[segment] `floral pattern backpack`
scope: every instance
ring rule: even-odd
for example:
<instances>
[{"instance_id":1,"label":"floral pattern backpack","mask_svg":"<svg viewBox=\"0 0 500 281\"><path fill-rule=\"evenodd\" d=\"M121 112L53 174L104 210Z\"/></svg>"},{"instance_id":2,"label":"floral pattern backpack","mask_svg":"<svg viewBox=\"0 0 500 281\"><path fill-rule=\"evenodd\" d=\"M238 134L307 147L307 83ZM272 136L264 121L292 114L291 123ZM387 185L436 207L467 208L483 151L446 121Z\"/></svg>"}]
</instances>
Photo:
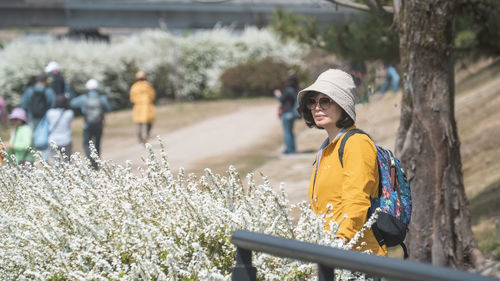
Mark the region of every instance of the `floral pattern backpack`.
<instances>
[{"instance_id":1,"label":"floral pattern backpack","mask_svg":"<svg viewBox=\"0 0 500 281\"><path fill-rule=\"evenodd\" d=\"M368 218L377 208L381 209L376 222L372 227L374 235L380 245L386 245L389 247L401 245L403 249L405 260L408 256L408 250L403 242L406 236L411 216L412 206L410 186L409 182L399 160L393 154L390 150L386 150L376 145L378 166L380 179L379 188L379 198L370 198L371 206L367 214ZM339 148L339 159L343 168L343 153L345 145L349 137L357 133L368 135L360 129L352 129L345 134Z\"/></svg>"}]
</instances>

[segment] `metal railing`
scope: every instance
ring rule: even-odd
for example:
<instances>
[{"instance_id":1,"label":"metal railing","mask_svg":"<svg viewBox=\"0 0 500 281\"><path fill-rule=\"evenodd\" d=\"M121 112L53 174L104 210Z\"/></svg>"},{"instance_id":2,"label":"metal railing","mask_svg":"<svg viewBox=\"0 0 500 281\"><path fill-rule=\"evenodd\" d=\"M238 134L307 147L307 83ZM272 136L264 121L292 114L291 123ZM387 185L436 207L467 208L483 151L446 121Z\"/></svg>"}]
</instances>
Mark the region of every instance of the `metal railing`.
<instances>
[{"instance_id":1,"label":"metal railing","mask_svg":"<svg viewBox=\"0 0 500 281\"><path fill-rule=\"evenodd\" d=\"M348 251L310 243L253 232L241 230L236 230L232 236L232 243L237 247L236 256L236 264L232 271L232 281L256 281L257 269L252 266L252 251L257 251L285 258L290 258L318 264L318 281L334 280L334 269L346 269L358 272L363 272L371 276L383 277L393 280L424 281L432 280L443 281L500 281L498 279L462 271L392 258L369 255L354 251Z\"/></svg>"}]
</instances>

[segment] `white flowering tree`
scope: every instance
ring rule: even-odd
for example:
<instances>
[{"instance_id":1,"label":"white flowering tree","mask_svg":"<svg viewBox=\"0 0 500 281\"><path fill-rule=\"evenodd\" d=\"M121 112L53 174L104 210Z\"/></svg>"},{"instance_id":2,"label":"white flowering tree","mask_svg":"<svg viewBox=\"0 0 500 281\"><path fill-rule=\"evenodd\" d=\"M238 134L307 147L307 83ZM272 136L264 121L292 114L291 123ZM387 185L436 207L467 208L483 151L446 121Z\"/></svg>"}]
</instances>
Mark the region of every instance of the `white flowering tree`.
<instances>
[{"instance_id":1,"label":"white flowering tree","mask_svg":"<svg viewBox=\"0 0 500 281\"><path fill-rule=\"evenodd\" d=\"M220 85L219 77L225 69L250 59L258 59L270 56L283 61L290 65L300 65L303 54L308 51L308 47L292 41L284 43L280 41L278 36L266 29L249 27L238 34L227 28L217 28L212 30L198 32L184 36L177 36L161 31L149 31L132 36L119 42L110 43L63 40L52 40L45 42L32 42L22 39L9 43L0 52L0 86L10 106L18 105L22 94L30 78L41 73L48 62L54 60L60 63L64 76L77 92L83 92L85 82L90 78L94 78L101 82L102 88L108 95L115 108L121 108L128 104L128 90L133 81L134 72L141 69L150 75L150 80L166 84L176 99L185 99L191 97L202 97L205 92L218 92Z\"/></svg>"},{"instance_id":2,"label":"white flowering tree","mask_svg":"<svg viewBox=\"0 0 500 281\"><path fill-rule=\"evenodd\" d=\"M244 183L236 170L230 167L227 175L213 174L208 168L201 178L181 172L174 174L169 168L165 151L158 156L148 146L149 154L145 161L145 167L133 172L130 163L123 167L110 161L96 160L101 168L97 171L93 170L88 160L77 153L65 160L61 155L51 167L38 156L34 164L25 166L12 164L11 159L5 159L7 163L0 166L0 280L230 280L230 271L234 264L235 249L230 240L232 232L238 228L348 249L352 248L359 234L346 246L333 239L339 225L332 221L329 232L324 230L325 217L316 216L305 203L299 204L300 216L295 224L289 213L291 208L282 187L280 193L275 191L264 176L263 184L255 184L253 174L249 174ZM315 265L256 253L254 261L260 280L316 280ZM347 272L338 272L337 281L353 277Z\"/></svg>"}]
</instances>

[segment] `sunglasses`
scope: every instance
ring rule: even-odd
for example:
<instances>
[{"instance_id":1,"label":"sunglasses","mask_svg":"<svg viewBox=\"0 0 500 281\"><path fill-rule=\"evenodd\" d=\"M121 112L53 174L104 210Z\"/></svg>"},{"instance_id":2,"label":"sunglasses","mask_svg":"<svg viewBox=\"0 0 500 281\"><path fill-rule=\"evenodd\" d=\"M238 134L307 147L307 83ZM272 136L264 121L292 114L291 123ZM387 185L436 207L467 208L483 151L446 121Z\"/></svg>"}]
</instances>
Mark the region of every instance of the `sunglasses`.
<instances>
[{"instance_id":1,"label":"sunglasses","mask_svg":"<svg viewBox=\"0 0 500 281\"><path fill-rule=\"evenodd\" d=\"M306 100L306 103L305 103L308 109L313 110L319 105L319 106L322 110L326 110L330 107L333 102L333 100L329 98L325 97L324 97L316 100L317 99L310 98Z\"/></svg>"}]
</instances>

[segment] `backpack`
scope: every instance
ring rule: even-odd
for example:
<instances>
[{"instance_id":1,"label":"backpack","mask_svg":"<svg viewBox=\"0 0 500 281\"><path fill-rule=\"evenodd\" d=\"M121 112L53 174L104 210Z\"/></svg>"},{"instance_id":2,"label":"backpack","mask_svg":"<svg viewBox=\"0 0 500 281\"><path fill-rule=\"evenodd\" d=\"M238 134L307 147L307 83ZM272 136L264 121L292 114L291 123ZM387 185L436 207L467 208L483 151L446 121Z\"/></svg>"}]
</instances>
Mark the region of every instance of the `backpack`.
<instances>
[{"instance_id":1,"label":"backpack","mask_svg":"<svg viewBox=\"0 0 500 281\"><path fill-rule=\"evenodd\" d=\"M299 107L298 97L296 94L293 108L293 112L294 118L299 119L301 119L301 117L298 111Z\"/></svg>"},{"instance_id":2,"label":"backpack","mask_svg":"<svg viewBox=\"0 0 500 281\"><path fill-rule=\"evenodd\" d=\"M86 110L84 115L86 124L90 127L103 125L102 124L102 123L104 119L104 114L103 107L100 96L94 97L87 95L87 97L85 103L85 108Z\"/></svg>"},{"instance_id":3,"label":"backpack","mask_svg":"<svg viewBox=\"0 0 500 281\"><path fill-rule=\"evenodd\" d=\"M48 148L49 146L49 138L52 131L58 126L59 122L64 114L63 110L53 126L49 129L49 124L47 116L45 115L39 123L33 132L33 146L38 150L44 150Z\"/></svg>"},{"instance_id":4,"label":"backpack","mask_svg":"<svg viewBox=\"0 0 500 281\"><path fill-rule=\"evenodd\" d=\"M48 121L47 117L44 117L39 123L35 129L33 133L33 144L36 150L44 150L48 148L49 144L49 137L50 133Z\"/></svg>"},{"instance_id":5,"label":"backpack","mask_svg":"<svg viewBox=\"0 0 500 281\"><path fill-rule=\"evenodd\" d=\"M33 117L38 119L43 117L45 114L48 108L47 103L45 92L46 89L44 88L41 90L36 90L33 87L34 91L29 103L29 110L30 110Z\"/></svg>"},{"instance_id":6,"label":"backpack","mask_svg":"<svg viewBox=\"0 0 500 281\"><path fill-rule=\"evenodd\" d=\"M285 93L290 93L291 97L293 97L294 98L292 107L292 111L291 109L294 118L296 119L300 119L301 117L299 113L298 112L299 105L298 101L298 97L296 89L292 87L288 87L285 89Z\"/></svg>"},{"instance_id":7,"label":"backpack","mask_svg":"<svg viewBox=\"0 0 500 281\"><path fill-rule=\"evenodd\" d=\"M400 162L393 154L390 150L386 150L376 145L378 166L380 179L379 186L379 198L370 198L371 205L368 211L368 218L377 208L381 209L376 222L372 226L373 233L378 242L381 246L385 244L389 247L399 245L403 248L405 260L408 256L408 252L406 246L403 242L407 232L411 216L412 206L410 186ZM339 160L343 168L343 153L345 145L350 136L358 133L367 135L364 131L357 129L352 129L346 133L339 147Z\"/></svg>"}]
</instances>

